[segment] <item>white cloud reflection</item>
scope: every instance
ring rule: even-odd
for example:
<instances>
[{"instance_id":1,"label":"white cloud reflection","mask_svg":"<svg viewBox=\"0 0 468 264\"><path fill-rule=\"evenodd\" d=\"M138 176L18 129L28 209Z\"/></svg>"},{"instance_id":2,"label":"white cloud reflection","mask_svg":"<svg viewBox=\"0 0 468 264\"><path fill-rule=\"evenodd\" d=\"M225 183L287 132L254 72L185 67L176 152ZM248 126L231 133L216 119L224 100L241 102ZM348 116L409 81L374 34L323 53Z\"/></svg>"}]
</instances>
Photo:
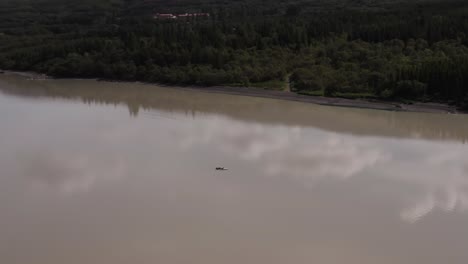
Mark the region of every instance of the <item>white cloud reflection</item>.
<instances>
[{"instance_id":1,"label":"white cloud reflection","mask_svg":"<svg viewBox=\"0 0 468 264\"><path fill-rule=\"evenodd\" d=\"M48 190L52 189L66 194L89 191L97 181L109 180L124 177L125 171L125 163L117 156L110 157L102 156L98 156L84 152L75 152L56 154L58 153L48 153L47 155L39 154L35 150L19 157L23 165L19 170L22 175L30 179L33 184L37 187Z\"/></svg>"},{"instance_id":2,"label":"white cloud reflection","mask_svg":"<svg viewBox=\"0 0 468 264\"><path fill-rule=\"evenodd\" d=\"M110 119L105 115L101 115L107 125L91 126L85 120L61 132L60 137L42 132L42 138L29 138L29 134L35 127L23 129L24 134L18 133L21 129L12 127L4 132L24 143L11 145L3 151L16 158L6 165L39 185L56 189L64 193L74 193L88 191L100 182L139 174L159 156L172 152L183 163L197 164L189 160L196 156L202 159L198 153L201 148L208 148L213 155L222 154L235 161L255 165L264 176L290 178L308 187L324 181L351 181L358 177L365 177L371 181L388 182L404 187L408 194L396 189L393 193L393 199L402 199L404 207L399 214L402 220L413 223L435 211L450 212L464 212L468 210L468 149L466 145L447 142L396 139L373 137L362 137L328 132L310 128L248 123L219 116L206 115L190 120L184 118L149 120L138 118L136 122L130 122L117 115ZM78 121L58 116L51 116L43 126L67 126L64 122L76 123Z\"/></svg>"},{"instance_id":3,"label":"white cloud reflection","mask_svg":"<svg viewBox=\"0 0 468 264\"><path fill-rule=\"evenodd\" d=\"M192 129L183 141L183 148L189 148L195 145L212 144L221 151L234 157L254 163L263 169L266 175L270 175L300 179L302 184L309 185L333 179L351 179L365 175L371 180L392 182L411 191L403 196L408 198L406 208L402 209L400 216L403 221L414 223L435 211L450 212L468 212L468 149L466 145L440 141L407 140L372 137L359 137L316 130L281 126L262 126L217 118L205 121L197 127L196 134ZM396 191L394 196L398 196L400 192Z\"/></svg>"},{"instance_id":4,"label":"white cloud reflection","mask_svg":"<svg viewBox=\"0 0 468 264\"><path fill-rule=\"evenodd\" d=\"M458 146L452 145L449 149L439 145L428 153L421 153L418 159L413 162L412 171L407 173L406 177L397 177L404 183L418 186L422 194L414 198L413 205L407 208L401 212L401 218L406 221L414 223L433 212L439 210L445 212L464 212L468 210L468 152L464 146ZM395 175L402 175L406 169L412 169L404 166L396 167Z\"/></svg>"}]
</instances>

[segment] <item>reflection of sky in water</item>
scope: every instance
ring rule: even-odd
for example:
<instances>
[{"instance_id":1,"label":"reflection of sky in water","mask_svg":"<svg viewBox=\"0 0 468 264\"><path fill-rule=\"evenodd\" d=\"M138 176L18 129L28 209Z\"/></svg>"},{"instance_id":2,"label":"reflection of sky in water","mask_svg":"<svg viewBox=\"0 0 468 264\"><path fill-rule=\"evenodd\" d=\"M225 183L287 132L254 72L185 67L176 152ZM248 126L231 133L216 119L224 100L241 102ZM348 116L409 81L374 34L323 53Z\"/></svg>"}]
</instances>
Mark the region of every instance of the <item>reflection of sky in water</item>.
<instances>
[{"instance_id":1,"label":"reflection of sky in water","mask_svg":"<svg viewBox=\"0 0 468 264\"><path fill-rule=\"evenodd\" d=\"M341 181L345 184L359 177L365 177L375 181L388 182L404 188L407 193L397 190L393 192L393 199L403 199L406 207L401 208L400 218L411 224L436 211L449 212L465 212L468 208L468 149L465 145L447 142L395 139L379 137L361 137L328 132L311 128L249 123L212 115L198 116L194 119L190 116L160 112L130 118L122 107L109 112L109 107L102 106L82 107L84 105L59 102L52 103L40 102L32 105L31 111L24 111L24 107L31 107L30 103L17 100L8 100L1 105L0 119L5 120L1 138L0 163L4 175L19 175L41 188L53 189L70 194L89 191L100 184L126 177L135 177L149 172L154 161L163 155L185 158L204 159L198 154L201 148L207 149L215 156L220 155L241 164L253 164L267 180L272 177L285 178L310 188L327 181ZM12 118L7 110L14 111L18 118ZM184 166L175 162L173 166Z\"/></svg>"},{"instance_id":2,"label":"reflection of sky in water","mask_svg":"<svg viewBox=\"0 0 468 264\"><path fill-rule=\"evenodd\" d=\"M465 116L430 115L325 107L274 100L192 92L135 85L82 81L13 82L5 84L0 80L0 254L1 263L114 263L305 263L404 263L413 264L466 263L467 219L467 146L463 144L467 129ZM213 169L224 165L230 171L218 172Z\"/></svg>"},{"instance_id":3,"label":"reflection of sky in water","mask_svg":"<svg viewBox=\"0 0 468 264\"><path fill-rule=\"evenodd\" d=\"M375 178L381 178L386 181L394 181L401 185L406 185L413 188L414 192L409 194L410 204L401 213L401 219L414 223L434 210L451 211L466 211L468 207L468 149L463 145L458 144L411 140L400 140L372 137L357 137L326 132L310 129L262 126L231 121L231 120L216 119L214 120L204 120L199 126L199 133L187 135L183 140L185 147L195 144L216 144L220 150L238 158L257 164L263 168L266 174L298 179L305 185L315 184L319 182L334 179L351 180L366 171Z\"/></svg>"}]
</instances>

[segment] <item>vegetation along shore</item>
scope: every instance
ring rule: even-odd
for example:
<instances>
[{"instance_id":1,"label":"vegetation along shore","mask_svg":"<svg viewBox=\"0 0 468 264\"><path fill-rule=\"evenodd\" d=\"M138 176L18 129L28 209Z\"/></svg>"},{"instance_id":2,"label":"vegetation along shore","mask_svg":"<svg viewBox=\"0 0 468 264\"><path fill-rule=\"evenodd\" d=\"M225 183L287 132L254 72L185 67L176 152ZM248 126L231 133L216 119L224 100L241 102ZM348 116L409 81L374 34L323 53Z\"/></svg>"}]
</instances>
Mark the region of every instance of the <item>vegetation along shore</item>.
<instances>
[{"instance_id":1,"label":"vegetation along shore","mask_svg":"<svg viewBox=\"0 0 468 264\"><path fill-rule=\"evenodd\" d=\"M207 91L252 95L344 106L354 106L394 110L437 109L448 112L468 109L468 2L460 0L422 0L402 1L398 0L372 1L337 0L331 1L316 0L272 1L253 0L225 1L209 1L75 0L67 1L49 0L29 1L25 0L13 1L0 0L0 68L17 71L34 71L60 78L98 78L123 81L138 81L190 87L208 86ZM255 87L251 88L233 88L229 87Z\"/></svg>"},{"instance_id":2,"label":"vegetation along shore","mask_svg":"<svg viewBox=\"0 0 468 264\"><path fill-rule=\"evenodd\" d=\"M166 88L184 90L193 90L212 93L219 93L244 96L260 97L273 99L293 101L323 105L342 107L347 107L373 109L379 110L436 113L460 114L464 114L467 112L456 108L458 107L446 104L425 102L403 103L395 101L386 101L375 99L352 99L331 97L304 95L287 91L283 91L268 89L253 87L215 86L208 86L190 85L180 86L156 83L142 83L148 85L155 85ZM19 75L32 80L45 80L54 78L43 74L32 72L2 71L5 75ZM97 81L108 82L116 82L112 80L97 79Z\"/></svg>"}]
</instances>

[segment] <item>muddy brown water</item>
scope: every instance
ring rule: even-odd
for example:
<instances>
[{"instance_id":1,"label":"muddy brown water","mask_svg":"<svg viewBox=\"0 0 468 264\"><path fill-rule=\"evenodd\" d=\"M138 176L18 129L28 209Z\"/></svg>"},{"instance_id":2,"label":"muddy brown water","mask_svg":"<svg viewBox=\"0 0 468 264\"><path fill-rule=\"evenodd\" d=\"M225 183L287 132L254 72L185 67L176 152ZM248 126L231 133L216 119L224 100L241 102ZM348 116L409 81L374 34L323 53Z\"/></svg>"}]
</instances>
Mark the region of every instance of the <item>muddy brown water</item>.
<instances>
[{"instance_id":1,"label":"muddy brown water","mask_svg":"<svg viewBox=\"0 0 468 264\"><path fill-rule=\"evenodd\" d=\"M191 91L140 84L110 83L87 80L28 80L22 76L2 75L0 83L0 264L123 264L132 263L197 264L322 263L371 264L380 263L437 264L441 263L464 264L468 262L468 147L468 116L396 112L331 107L277 100ZM227 167L229 171L216 171L215 167Z\"/></svg>"}]
</instances>

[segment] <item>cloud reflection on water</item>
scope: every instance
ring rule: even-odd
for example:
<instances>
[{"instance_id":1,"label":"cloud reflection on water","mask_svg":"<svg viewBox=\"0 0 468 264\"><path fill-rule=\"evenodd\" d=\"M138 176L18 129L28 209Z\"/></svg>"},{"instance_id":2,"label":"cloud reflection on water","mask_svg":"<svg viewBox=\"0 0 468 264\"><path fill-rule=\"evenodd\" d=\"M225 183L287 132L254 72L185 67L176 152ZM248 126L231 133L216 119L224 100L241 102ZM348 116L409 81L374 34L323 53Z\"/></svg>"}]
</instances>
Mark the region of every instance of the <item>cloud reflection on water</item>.
<instances>
[{"instance_id":1,"label":"cloud reflection on water","mask_svg":"<svg viewBox=\"0 0 468 264\"><path fill-rule=\"evenodd\" d=\"M419 140L402 140L374 137L359 137L296 127L274 126L262 126L254 124L247 124L230 120L216 119L200 125L196 133L190 132L183 141L185 149L195 145L211 144L221 151L234 157L254 163L263 169L265 174L300 179L302 184L311 185L324 181L335 179L350 180L365 173L370 180L385 180L413 190L409 195L408 207L402 210L400 214L402 220L411 223L417 222L432 212L440 210L444 212L464 212L468 210L468 148L462 144Z\"/></svg>"},{"instance_id":2,"label":"cloud reflection on water","mask_svg":"<svg viewBox=\"0 0 468 264\"><path fill-rule=\"evenodd\" d=\"M154 155L143 155L139 153L173 153L181 159L180 164L187 162L198 154L199 148L208 148L214 155L223 154L235 161L255 165L266 178L271 177L289 178L306 186L313 186L321 182L346 180L351 181L358 177L364 177L371 181L390 182L412 191L399 198L400 192L396 190L392 199L405 199L405 205L400 214L402 220L413 223L435 211L452 212L464 212L468 210L468 148L462 144L434 141L393 139L381 137L364 137L330 132L298 126L270 125L238 121L219 115L201 115L194 120L185 118L180 114L175 114L173 118L166 118L150 121L140 117L132 124L117 117L109 121L112 125L95 126L87 129L86 124L76 126L78 130L70 134L63 133L58 142L55 135L44 133L40 142L32 138L31 144L12 145L9 150L16 159L7 166L16 168L17 172L41 185L56 189L63 193L89 191L94 185L104 181L137 175L155 161ZM45 125L59 126L68 121L54 120L52 115ZM73 145L86 147L70 148L60 143L74 140ZM19 142L27 139L19 137ZM56 142L53 147L49 142ZM11 129L12 136L16 131Z\"/></svg>"},{"instance_id":3,"label":"cloud reflection on water","mask_svg":"<svg viewBox=\"0 0 468 264\"><path fill-rule=\"evenodd\" d=\"M20 169L21 174L30 179L38 187L42 189L53 189L65 194L89 191L97 181L102 181L108 179L122 178L125 173L125 166L120 157L113 157L109 159L82 152L65 153L57 154L49 153L46 155L42 155L37 152L33 152L19 157L22 165Z\"/></svg>"}]
</instances>

